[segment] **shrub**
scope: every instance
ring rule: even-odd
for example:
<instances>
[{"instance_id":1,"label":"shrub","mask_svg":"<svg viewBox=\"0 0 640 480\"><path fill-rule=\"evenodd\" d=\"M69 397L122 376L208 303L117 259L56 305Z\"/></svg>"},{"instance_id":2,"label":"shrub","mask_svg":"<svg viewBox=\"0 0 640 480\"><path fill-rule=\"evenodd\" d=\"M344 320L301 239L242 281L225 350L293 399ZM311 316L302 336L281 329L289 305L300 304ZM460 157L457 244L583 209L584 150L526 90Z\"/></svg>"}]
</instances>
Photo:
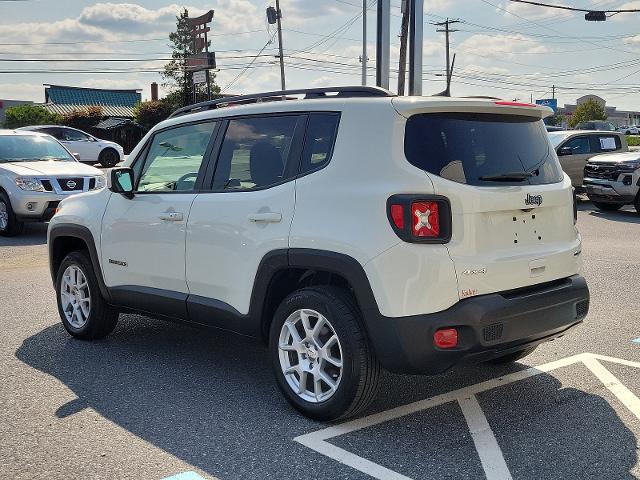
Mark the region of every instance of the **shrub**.
<instances>
[{"instance_id":1,"label":"shrub","mask_svg":"<svg viewBox=\"0 0 640 480\"><path fill-rule=\"evenodd\" d=\"M42 106L30 104L21 104L23 105L14 106L7 109L6 113L5 128L16 128L33 125L54 124L59 124L62 118L58 115L50 112Z\"/></svg>"}]
</instances>

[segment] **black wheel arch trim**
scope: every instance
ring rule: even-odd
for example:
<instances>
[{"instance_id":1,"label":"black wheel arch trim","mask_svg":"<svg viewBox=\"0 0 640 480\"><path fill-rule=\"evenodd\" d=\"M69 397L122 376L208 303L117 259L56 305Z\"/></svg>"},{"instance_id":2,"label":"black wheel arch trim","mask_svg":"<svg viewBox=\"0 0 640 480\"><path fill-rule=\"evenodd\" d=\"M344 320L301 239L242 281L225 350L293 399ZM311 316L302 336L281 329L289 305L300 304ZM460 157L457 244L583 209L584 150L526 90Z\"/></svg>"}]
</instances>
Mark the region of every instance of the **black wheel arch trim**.
<instances>
[{"instance_id":1,"label":"black wheel arch trim","mask_svg":"<svg viewBox=\"0 0 640 480\"><path fill-rule=\"evenodd\" d=\"M48 249L50 273L55 286L57 272L55 258L55 248L56 240L62 237L66 237L75 238L81 240L86 244L87 248L101 293L107 302L111 301L110 293L104 281L101 265L92 232L85 226L73 224L62 223L58 224L51 224L49 228L49 238Z\"/></svg>"}]
</instances>

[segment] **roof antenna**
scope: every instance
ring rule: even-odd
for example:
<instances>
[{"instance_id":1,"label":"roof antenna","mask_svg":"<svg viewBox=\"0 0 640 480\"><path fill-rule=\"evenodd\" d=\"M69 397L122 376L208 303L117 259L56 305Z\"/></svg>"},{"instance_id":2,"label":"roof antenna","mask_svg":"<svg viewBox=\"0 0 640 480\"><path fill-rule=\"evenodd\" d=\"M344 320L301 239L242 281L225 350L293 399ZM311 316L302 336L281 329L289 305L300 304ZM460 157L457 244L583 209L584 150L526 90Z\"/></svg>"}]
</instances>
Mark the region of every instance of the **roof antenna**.
<instances>
[{"instance_id":1,"label":"roof antenna","mask_svg":"<svg viewBox=\"0 0 640 480\"><path fill-rule=\"evenodd\" d=\"M451 96L450 91L451 80L453 73L454 66L455 62L456 54L454 53L452 60L451 66L449 72L447 72L446 82L446 86L445 90L439 93L432 95L435 96L449 97Z\"/></svg>"}]
</instances>

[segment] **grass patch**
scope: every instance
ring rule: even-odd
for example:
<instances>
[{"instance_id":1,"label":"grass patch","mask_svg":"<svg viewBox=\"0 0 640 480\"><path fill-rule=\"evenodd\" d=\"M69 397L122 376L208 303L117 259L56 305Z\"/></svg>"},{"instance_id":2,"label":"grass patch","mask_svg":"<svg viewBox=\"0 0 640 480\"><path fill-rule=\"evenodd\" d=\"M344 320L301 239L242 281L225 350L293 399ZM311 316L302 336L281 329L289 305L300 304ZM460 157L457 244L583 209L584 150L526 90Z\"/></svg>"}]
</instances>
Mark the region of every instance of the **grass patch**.
<instances>
[{"instance_id":1,"label":"grass patch","mask_svg":"<svg viewBox=\"0 0 640 480\"><path fill-rule=\"evenodd\" d=\"M629 146L640 146L640 136L636 136L626 135L626 138Z\"/></svg>"}]
</instances>

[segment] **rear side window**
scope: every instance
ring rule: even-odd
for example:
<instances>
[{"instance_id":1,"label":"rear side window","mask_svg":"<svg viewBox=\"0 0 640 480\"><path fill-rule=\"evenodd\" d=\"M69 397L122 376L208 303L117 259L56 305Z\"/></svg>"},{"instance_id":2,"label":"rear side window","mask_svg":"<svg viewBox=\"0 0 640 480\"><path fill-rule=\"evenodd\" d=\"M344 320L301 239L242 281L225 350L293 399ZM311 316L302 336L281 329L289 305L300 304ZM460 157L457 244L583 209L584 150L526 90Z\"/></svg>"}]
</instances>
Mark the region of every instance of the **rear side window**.
<instances>
[{"instance_id":1,"label":"rear side window","mask_svg":"<svg viewBox=\"0 0 640 480\"><path fill-rule=\"evenodd\" d=\"M302 175L319 169L326 165L330 160L336 137L339 118L339 114L335 113L312 113L310 116L305 138L304 149L301 162L300 171Z\"/></svg>"},{"instance_id":2,"label":"rear side window","mask_svg":"<svg viewBox=\"0 0 640 480\"><path fill-rule=\"evenodd\" d=\"M214 190L247 190L265 188L287 179L285 173L285 169L292 145L296 125L300 117L295 115L279 116L256 117L230 120L224 138L216 166L213 185Z\"/></svg>"},{"instance_id":3,"label":"rear side window","mask_svg":"<svg viewBox=\"0 0 640 480\"><path fill-rule=\"evenodd\" d=\"M404 147L406 157L411 164L426 171L452 181L471 185L484 186L557 183L562 180L562 172L556 156L549 143L548 136L542 121L531 117L510 115L454 113L416 114L407 120Z\"/></svg>"},{"instance_id":4,"label":"rear side window","mask_svg":"<svg viewBox=\"0 0 640 480\"><path fill-rule=\"evenodd\" d=\"M621 141L619 136L615 135L599 135L595 137L595 147L594 151L609 152L621 149Z\"/></svg>"}]
</instances>

